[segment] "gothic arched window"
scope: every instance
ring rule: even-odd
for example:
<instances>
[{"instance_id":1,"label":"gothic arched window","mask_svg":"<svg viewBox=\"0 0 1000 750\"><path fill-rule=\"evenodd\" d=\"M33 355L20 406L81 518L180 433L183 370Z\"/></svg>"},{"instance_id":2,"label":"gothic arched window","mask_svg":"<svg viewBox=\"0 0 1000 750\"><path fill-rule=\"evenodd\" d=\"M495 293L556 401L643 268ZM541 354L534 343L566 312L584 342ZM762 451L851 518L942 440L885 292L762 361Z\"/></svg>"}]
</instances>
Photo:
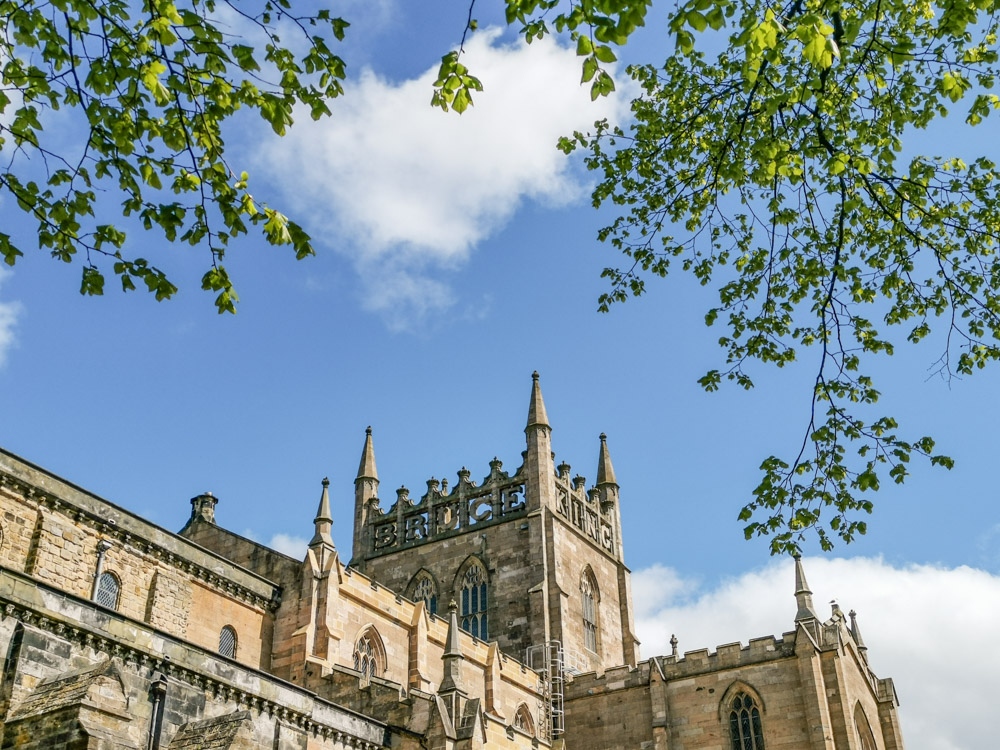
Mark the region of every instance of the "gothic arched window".
<instances>
[{"instance_id":1,"label":"gothic arched window","mask_svg":"<svg viewBox=\"0 0 1000 750\"><path fill-rule=\"evenodd\" d=\"M236 657L237 645L237 634L233 627L226 625L220 630L218 653L223 656L234 659Z\"/></svg>"},{"instance_id":2,"label":"gothic arched window","mask_svg":"<svg viewBox=\"0 0 1000 750\"><path fill-rule=\"evenodd\" d=\"M484 641L488 639L487 608L488 595L487 576L486 571L480 563L474 561L467 569L463 577L461 593L461 628Z\"/></svg>"},{"instance_id":3,"label":"gothic arched window","mask_svg":"<svg viewBox=\"0 0 1000 750\"><path fill-rule=\"evenodd\" d=\"M860 750L879 750L876 741L866 714L859 701L856 705L854 713L854 718L859 740L859 744Z\"/></svg>"},{"instance_id":4,"label":"gothic arched window","mask_svg":"<svg viewBox=\"0 0 1000 750\"><path fill-rule=\"evenodd\" d=\"M764 744L762 726L759 707L754 699L748 694L744 692L738 692L729 701L729 721L732 750L764 750Z\"/></svg>"},{"instance_id":5,"label":"gothic arched window","mask_svg":"<svg viewBox=\"0 0 1000 750\"><path fill-rule=\"evenodd\" d=\"M105 572L101 574L95 596L95 601L100 605L112 609L117 609L119 601L121 586L119 579L114 573L109 572Z\"/></svg>"},{"instance_id":6,"label":"gothic arched window","mask_svg":"<svg viewBox=\"0 0 1000 750\"><path fill-rule=\"evenodd\" d=\"M411 599L414 601L423 601L429 614L436 614L438 610L437 601L437 588L432 578L425 572L420 572L415 578L416 582L413 586Z\"/></svg>"},{"instance_id":7,"label":"gothic arched window","mask_svg":"<svg viewBox=\"0 0 1000 750\"><path fill-rule=\"evenodd\" d=\"M518 707L514 716L513 727L534 736L534 727L530 712L525 704L521 703Z\"/></svg>"},{"instance_id":8,"label":"gothic arched window","mask_svg":"<svg viewBox=\"0 0 1000 750\"><path fill-rule=\"evenodd\" d=\"M598 650L598 635L597 603L599 599L599 591L592 572L588 567L584 572L581 579L582 615L584 634L584 647L595 654Z\"/></svg>"},{"instance_id":9,"label":"gothic arched window","mask_svg":"<svg viewBox=\"0 0 1000 750\"><path fill-rule=\"evenodd\" d=\"M374 628L369 627L362 634L356 642L353 658L354 669L361 673L361 682L362 686L370 684L372 677L381 676L385 670L385 663L384 650L379 635Z\"/></svg>"}]
</instances>

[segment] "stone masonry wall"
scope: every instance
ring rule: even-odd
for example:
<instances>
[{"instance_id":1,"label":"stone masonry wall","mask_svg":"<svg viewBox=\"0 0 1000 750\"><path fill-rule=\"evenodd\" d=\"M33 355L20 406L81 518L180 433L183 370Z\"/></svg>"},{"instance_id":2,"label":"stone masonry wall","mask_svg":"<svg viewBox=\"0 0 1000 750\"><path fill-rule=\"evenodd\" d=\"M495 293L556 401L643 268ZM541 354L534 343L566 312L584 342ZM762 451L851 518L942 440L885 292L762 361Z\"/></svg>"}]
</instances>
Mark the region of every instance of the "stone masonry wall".
<instances>
[{"instance_id":1,"label":"stone masonry wall","mask_svg":"<svg viewBox=\"0 0 1000 750\"><path fill-rule=\"evenodd\" d=\"M0 450L0 563L86 600L92 596L101 543L106 545L101 571L115 574L121 586L116 609L125 616L150 624L212 650L218 649L220 631L226 623L237 629L240 646L236 657L255 667L268 666L273 619L270 610L279 593L276 585L92 496Z\"/></svg>"},{"instance_id":2,"label":"stone masonry wall","mask_svg":"<svg viewBox=\"0 0 1000 750\"><path fill-rule=\"evenodd\" d=\"M278 748L284 750L374 750L389 743L385 725L326 702L307 692L255 670L221 658L209 650L170 637L139 622L41 584L13 571L0 570L0 601L6 614L0 622L0 654L7 655L0 690L0 747L31 747L23 743L29 735L47 738L38 750L68 750L72 736L102 737L107 748L146 748L155 705L152 683L161 675L165 680L160 748L169 748L171 739L190 724L218 718L222 724L236 720L249 743L230 748ZM66 719L67 713L78 718L85 731L74 735L66 729L78 719Z\"/></svg>"},{"instance_id":3,"label":"stone masonry wall","mask_svg":"<svg viewBox=\"0 0 1000 750\"><path fill-rule=\"evenodd\" d=\"M496 639L503 651L517 659L524 659L524 649L531 644L529 625L529 602L524 592L542 580L542 571L531 565L529 524L538 524L538 516L517 519L480 528L472 527L467 532L432 543L413 547L365 561L365 574L391 590L407 592L414 577L420 570L427 570L437 584L438 614L445 614L451 598L460 603L462 582L458 574L470 557L475 557L484 563L488 574L488 632L490 640Z\"/></svg>"},{"instance_id":4,"label":"stone masonry wall","mask_svg":"<svg viewBox=\"0 0 1000 750\"><path fill-rule=\"evenodd\" d=\"M622 621L618 584L618 562L593 545L580 530L564 522L559 516L552 514L551 542L556 562L554 578L560 592L562 630L553 636L562 642L570 666L580 671L601 670L608 667L624 664ZM598 586L597 609L597 653L585 647L583 616L582 577L586 568L591 571Z\"/></svg>"}]
</instances>

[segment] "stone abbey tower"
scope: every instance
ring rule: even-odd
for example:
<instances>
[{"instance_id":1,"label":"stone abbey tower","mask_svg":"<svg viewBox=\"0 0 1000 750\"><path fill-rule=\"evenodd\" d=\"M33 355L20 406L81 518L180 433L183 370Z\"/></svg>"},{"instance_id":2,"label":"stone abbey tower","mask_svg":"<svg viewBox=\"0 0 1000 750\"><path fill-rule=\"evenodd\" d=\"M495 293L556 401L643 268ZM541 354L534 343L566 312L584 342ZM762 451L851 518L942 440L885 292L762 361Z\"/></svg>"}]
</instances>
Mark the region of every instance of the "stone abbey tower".
<instances>
[{"instance_id":1,"label":"stone abbey tower","mask_svg":"<svg viewBox=\"0 0 1000 750\"><path fill-rule=\"evenodd\" d=\"M378 481L371 430L367 435L356 482L354 540L351 566L409 598L423 600L432 613L445 606L450 597L457 601L463 629L484 640L496 641L504 653L530 661L559 659L565 668L577 672L601 671L610 666L636 663L638 642L634 633L628 568L624 565L618 488L605 437L601 436L596 485L587 491L583 476L571 478L569 464L554 465L551 434L538 376L534 373L526 430L527 443L521 467L512 475L494 458L488 476L477 485L463 467L453 488L432 479L420 500L410 500L407 490L399 490L394 504L384 512L377 497Z\"/></svg>"},{"instance_id":2,"label":"stone abbey tower","mask_svg":"<svg viewBox=\"0 0 1000 750\"><path fill-rule=\"evenodd\" d=\"M0 684L0 749L38 750L529 750L902 750L895 686L874 674L856 617L835 607L827 620L816 613L801 560L789 585L789 631L706 649L641 658L634 628L628 569L624 560L619 489L605 437L600 438L595 484L591 487L565 463L555 464L549 421L536 372L531 382L522 465L511 473L495 458L479 483L463 467L454 486L432 478L421 498L399 489L391 502L380 498L372 432L366 433L354 491L353 545L348 562L332 542L331 484L324 478L307 553L298 560L223 528L226 505L208 493L191 499L191 519L174 534L0 449L0 650L5 658Z\"/></svg>"}]
</instances>

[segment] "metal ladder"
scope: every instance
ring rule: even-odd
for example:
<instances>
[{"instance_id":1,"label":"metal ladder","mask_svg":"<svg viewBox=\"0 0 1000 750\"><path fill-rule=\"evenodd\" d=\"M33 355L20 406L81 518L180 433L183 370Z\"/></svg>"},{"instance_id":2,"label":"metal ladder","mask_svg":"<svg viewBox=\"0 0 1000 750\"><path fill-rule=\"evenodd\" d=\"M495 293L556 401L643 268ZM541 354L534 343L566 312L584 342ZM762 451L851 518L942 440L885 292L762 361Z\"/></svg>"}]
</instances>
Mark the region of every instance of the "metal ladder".
<instances>
[{"instance_id":1,"label":"metal ladder","mask_svg":"<svg viewBox=\"0 0 1000 750\"><path fill-rule=\"evenodd\" d=\"M553 640L542 644L528 647L525 652L525 663L541 675L545 702L542 707L546 714L546 723L551 729L551 740L563 736L565 727L564 692L565 675L564 654L560 641Z\"/></svg>"}]
</instances>

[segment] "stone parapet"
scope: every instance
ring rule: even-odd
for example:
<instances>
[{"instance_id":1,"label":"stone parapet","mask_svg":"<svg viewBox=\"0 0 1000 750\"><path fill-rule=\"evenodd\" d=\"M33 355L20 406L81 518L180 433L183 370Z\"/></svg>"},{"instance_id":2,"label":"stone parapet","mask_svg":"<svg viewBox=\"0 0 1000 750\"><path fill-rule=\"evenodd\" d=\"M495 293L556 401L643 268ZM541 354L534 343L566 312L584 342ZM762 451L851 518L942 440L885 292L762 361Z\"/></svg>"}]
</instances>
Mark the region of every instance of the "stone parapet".
<instances>
[{"instance_id":1,"label":"stone parapet","mask_svg":"<svg viewBox=\"0 0 1000 750\"><path fill-rule=\"evenodd\" d=\"M103 537L115 540L159 559L198 578L211 587L272 611L276 608L280 599L280 587L270 581L129 512L5 451L0 448L0 486L32 502L72 519L76 523L96 529Z\"/></svg>"},{"instance_id":2,"label":"stone parapet","mask_svg":"<svg viewBox=\"0 0 1000 750\"><path fill-rule=\"evenodd\" d=\"M197 687L208 695L269 715L279 716L282 721L323 737L349 737L353 746L369 750L383 746L387 741L385 724L324 700L311 692L262 672L245 666L152 628L146 624L96 606L88 601L54 589L13 571L0 568L0 605L3 615L67 641L88 652L118 658L125 664L146 670L156 670L169 677Z\"/></svg>"}]
</instances>

